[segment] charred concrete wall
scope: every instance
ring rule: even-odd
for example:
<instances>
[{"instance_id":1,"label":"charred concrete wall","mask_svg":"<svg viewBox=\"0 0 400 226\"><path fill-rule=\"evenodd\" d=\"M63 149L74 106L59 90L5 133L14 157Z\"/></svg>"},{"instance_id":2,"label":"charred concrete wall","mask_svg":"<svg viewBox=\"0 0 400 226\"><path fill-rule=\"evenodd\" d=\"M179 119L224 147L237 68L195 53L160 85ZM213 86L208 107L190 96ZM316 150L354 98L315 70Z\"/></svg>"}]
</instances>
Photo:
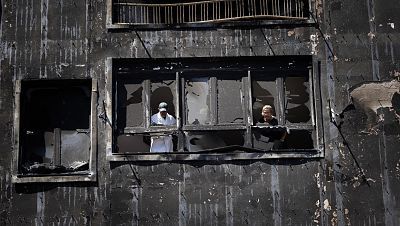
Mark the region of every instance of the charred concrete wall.
<instances>
[{"instance_id":1,"label":"charred concrete wall","mask_svg":"<svg viewBox=\"0 0 400 226\"><path fill-rule=\"evenodd\" d=\"M0 186L1 208L0 219L3 225L49 225L53 224L70 225L263 225L398 225L400 221L400 205L399 201L400 178L399 77L400 37L398 24L400 5L396 0L345 1L341 0L316 1L315 25L305 27L272 27L215 29L179 29L148 31L111 31L106 28L106 2L96 0L77 1L69 0L54 1L44 0L3 0L1 18L0 127ZM325 144L325 157L321 159L288 159L255 161L143 163L127 162L111 162L106 160L106 123L100 120L98 124L97 182L13 184L11 180L13 141L14 95L15 79L97 78L99 84L98 113L104 113L102 106L105 96L106 58L150 58L269 56L274 55L314 55L320 64Z\"/></svg>"}]
</instances>

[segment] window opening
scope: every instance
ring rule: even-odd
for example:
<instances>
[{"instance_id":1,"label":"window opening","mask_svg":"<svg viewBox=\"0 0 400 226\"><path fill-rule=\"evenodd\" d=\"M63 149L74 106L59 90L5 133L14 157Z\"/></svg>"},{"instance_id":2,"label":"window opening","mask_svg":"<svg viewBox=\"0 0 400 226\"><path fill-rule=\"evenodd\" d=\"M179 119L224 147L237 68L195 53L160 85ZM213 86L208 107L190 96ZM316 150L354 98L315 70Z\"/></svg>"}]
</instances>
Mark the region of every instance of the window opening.
<instances>
[{"instance_id":1,"label":"window opening","mask_svg":"<svg viewBox=\"0 0 400 226\"><path fill-rule=\"evenodd\" d=\"M180 154L184 152L201 152L208 153L210 151L221 152L216 149L230 150L229 147L238 147L243 152L251 150L258 152L278 151L292 152L303 150L318 153L321 140L317 136L320 126L313 117L319 114L314 108L316 104L312 96L315 88L310 65L310 58L304 59L300 57L274 57L250 63L246 57L239 63L229 62L237 60L230 58L215 62L210 61L196 62L186 59L181 59L179 63L163 61L153 62L149 66L145 63L132 64L132 66L115 67L117 87L122 88L115 93L123 93L122 101L116 102L114 107L118 111L124 111L123 102L129 100L127 93L134 94L135 103L144 124L121 128L117 128L114 134L114 140L112 152L122 154L126 153L141 154L156 152L175 152ZM162 101L169 107L167 111L175 118L176 123L167 126L151 125L151 117L158 113ZM166 151L153 151L152 144L158 137L171 137L169 144L173 149ZM270 106L268 114L273 116L274 122L269 122L262 113L266 105ZM117 116L117 125L121 125L120 121L129 120L124 117ZM127 62L117 61L120 65ZM167 65L174 65L173 70Z\"/></svg>"},{"instance_id":2,"label":"window opening","mask_svg":"<svg viewBox=\"0 0 400 226\"><path fill-rule=\"evenodd\" d=\"M26 175L45 174L69 173L89 170L91 151L91 111L92 85L90 80L67 80L63 81L21 81L19 136L19 155L18 173Z\"/></svg>"},{"instance_id":3,"label":"window opening","mask_svg":"<svg viewBox=\"0 0 400 226\"><path fill-rule=\"evenodd\" d=\"M234 145L243 146L244 144L244 131L236 130L238 131L232 131L227 130L223 131L195 131L185 132L186 142L187 142L186 147L188 152L194 152L203 151L209 149L221 148Z\"/></svg>"},{"instance_id":4,"label":"window opening","mask_svg":"<svg viewBox=\"0 0 400 226\"><path fill-rule=\"evenodd\" d=\"M289 134L286 135L284 146L281 148L288 149L313 149L314 147L314 138L313 138L315 135L312 131L308 130L300 130L292 129Z\"/></svg>"},{"instance_id":5,"label":"window opening","mask_svg":"<svg viewBox=\"0 0 400 226\"><path fill-rule=\"evenodd\" d=\"M117 101L119 108L117 109L118 127L122 129L126 127L137 127L144 126L144 122L143 99L143 88L142 81L131 79L122 79L117 82Z\"/></svg>"},{"instance_id":6,"label":"window opening","mask_svg":"<svg viewBox=\"0 0 400 226\"><path fill-rule=\"evenodd\" d=\"M150 136L141 134L123 134L118 136L117 141L117 148L116 152L119 153L130 153L141 152L146 151L144 152L149 152L150 148ZM134 147L136 148L131 148Z\"/></svg>"},{"instance_id":7,"label":"window opening","mask_svg":"<svg viewBox=\"0 0 400 226\"><path fill-rule=\"evenodd\" d=\"M285 77L285 93L286 97L285 102L286 100L285 107L285 117L286 123L311 123L310 98L310 92L309 81L308 77Z\"/></svg>"},{"instance_id":8,"label":"window opening","mask_svg":"<svg viewBox=\"0 0 400 226\"><path fill-rule=\"evenodd\" d=\"M175 119L176 117L176 108L177 104L176 102L177 98L176 93L176 81L174 80L170 80L164 79L166 80L152 80L151 83L151 94L150 101L151 111L152 115L157 114L159 111L158 107L161 102L165 102L167 104L168 108L168 114L172 115Z\"/></svg>"},{"instance_id":9,"label":"window opening","mask_svg":"<svg viewBox=\"0 0 400 226\"><path fill-rule=\"evenodd\" d=\"M217 104L218 124L244 124L244 99L243 97L244 95L242 87L243 86L242 81L242 77L234 76L225 76L223 77L219 76L217 80Z\"/></svg>"},{"instance_id":10,"label":"window opening","mask_svg":"<svg viewBox=\"0 0 400 226\"><path fill-rule=\"evenodd\" d=\"M204 125L211 124L210 111L210 94L209 77L189 77L191 78L186 78L185 83L185 92L186 114L186 119L187 117L186 123L192 125Z\"/></svg>"},{"instance_id":11,"label":"window opening","mask_svg":"<svg viewBox=\"0 0 400 226\"><path fill-rule=\"evenodd\" d=\"M115 110L117 117L117 124L115 140L116 148L112 151L115 153L158 152L169 152L177 150L176 137L177 131L177 117L176 113L178 109L177 88L177 78L175 73L154 73L154 69L151 74L142 72L133 74L126 72L126 68L118 68L120 75L116 79L117 86L116 98L117 100ZM159 107L160 103L166 103L167 115L165 119L159 111ZM168 142L172 148L160 150L159 141Z\"/></svg>"},{"instance_id":12,"label":"window opening","mask_svg":"<svg viewBox=\"0 0 400 226\"><path fill-rule=\"evenodd\" d=\"M312 149L317 137L312 132L314 128L311 111L310 84L310 69L305 68L295 73L289 71L285 72L284 70L272 72L273 76L263 74L259 72L252 73L252 79L253 125L256 125L253 130L253 147L259 149L265 150L292 149ZM266 108L273 107L267 112L277 119L265 124L261 113L265 105ZM308 136L305 134L311 134Z\"/></svg>"},{"instance_id":13,"label":"window opening","mask_svg":"<svg viewBox=\"0 0 400 226\"><path fill-rule=\"evenodd\" d=\"M277 127L259 128L254 129L252 136L253 136L253 147L259 150L268 150L287 149L287 144L286 146L287 138L287 132L286 128L279 126L275 126Z\"/></svg>"},{"instance_id":14,"label":"window opening","mask_svg":"<svg viewBox=\"0 0 400 226\"><path fill-rule=\"evenodd\" d=\"M261 79L261 75L257 76L253 76L258 79L252 80L252 92L253 90L252 101L253 123L256 124L260 120L262 116L261 113L263 106L268 105L270 105L275 113L277 112L276 103L278 102L277 89L277 84L275 78L267 78ZM279 119L279 115L275 115L278 117ZM268 76L264 76L262 77L266 77Z\"/></svg>"}]
</instances>

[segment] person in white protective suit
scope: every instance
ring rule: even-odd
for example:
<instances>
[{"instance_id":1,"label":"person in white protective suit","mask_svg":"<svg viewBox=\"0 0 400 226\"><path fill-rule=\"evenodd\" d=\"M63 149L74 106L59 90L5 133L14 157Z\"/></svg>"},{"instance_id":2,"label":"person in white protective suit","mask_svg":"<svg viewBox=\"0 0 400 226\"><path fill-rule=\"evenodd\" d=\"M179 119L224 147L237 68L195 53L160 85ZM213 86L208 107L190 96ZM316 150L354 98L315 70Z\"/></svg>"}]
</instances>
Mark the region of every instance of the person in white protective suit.
<instances>
[{"instance_id":1,"label":"person in white protective suit","mask_svg":"<svg viewBox=\"0 0 400 226\"><path fill-rule=\"evenodd\" d=\"M176 119L171 115L167 112L168 107L167 103L163 102L162 101L159 105L159 112L151 116L151 125L156 126L166 126L175 125L176 123ZM152 136L151 139L151 145L150 152L172 152L173 148L172 135L161 135L157 136Z\"/></svg>"}]
</instances>

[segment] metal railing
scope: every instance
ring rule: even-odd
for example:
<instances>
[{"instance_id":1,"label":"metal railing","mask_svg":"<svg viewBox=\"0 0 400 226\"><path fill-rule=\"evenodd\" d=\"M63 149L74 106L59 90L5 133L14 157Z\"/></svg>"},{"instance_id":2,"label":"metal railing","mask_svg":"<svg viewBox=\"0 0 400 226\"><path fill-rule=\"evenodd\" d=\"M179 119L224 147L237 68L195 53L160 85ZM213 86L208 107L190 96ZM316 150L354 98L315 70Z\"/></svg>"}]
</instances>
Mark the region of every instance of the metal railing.
<instances>
[{"instance_id":1,"label":"metal railing","mask_svg":"<svg viewBox=\"0 0 400 226\"><path fill-rule=\"evenodd\" d=\"M169 25L174 24L221 22L240 20L263 19L281 20L288 19L299 19L301 20L308 19L308 0L214 0L191 2L167 4L155 4L135 3L134 0L113 0L114 24L142 25L161 24Z\"/></svg>"}]
</instances>

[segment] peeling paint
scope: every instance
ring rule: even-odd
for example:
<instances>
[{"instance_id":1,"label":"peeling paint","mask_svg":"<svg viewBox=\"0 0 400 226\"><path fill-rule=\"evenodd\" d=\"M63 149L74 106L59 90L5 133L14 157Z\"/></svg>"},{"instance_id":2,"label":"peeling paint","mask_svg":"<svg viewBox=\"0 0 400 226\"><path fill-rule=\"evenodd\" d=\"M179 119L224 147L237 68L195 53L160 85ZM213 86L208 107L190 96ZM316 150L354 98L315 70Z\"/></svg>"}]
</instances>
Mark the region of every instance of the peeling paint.
<instances>
[{"instance_id":1,"label":"peeling paint","mask_svg":"<svg viewBox=\"0 0 400 226\"><path fill-rule=\"evenodd\" d=\"M329 203L328 199L325 199L323 203L324 204L323 208L328 211L331 211L331 207Z\"/></svg>"}]
</instances>

